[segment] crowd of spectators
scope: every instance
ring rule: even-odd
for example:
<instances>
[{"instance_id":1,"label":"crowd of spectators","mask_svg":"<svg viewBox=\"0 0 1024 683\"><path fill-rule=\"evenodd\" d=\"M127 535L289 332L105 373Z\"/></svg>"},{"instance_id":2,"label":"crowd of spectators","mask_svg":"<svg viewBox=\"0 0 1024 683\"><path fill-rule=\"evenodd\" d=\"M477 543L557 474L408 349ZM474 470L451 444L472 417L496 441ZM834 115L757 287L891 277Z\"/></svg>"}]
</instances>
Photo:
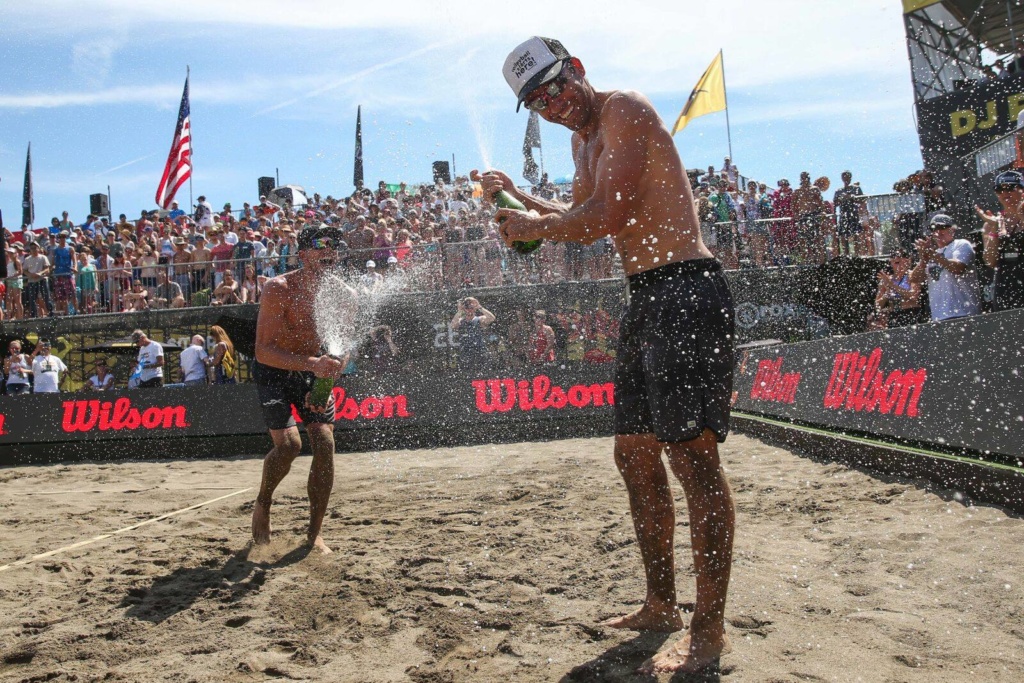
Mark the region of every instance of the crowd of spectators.
<instances>
[{"instance_id":1,"label":"crowd of spectators","mask_svg":"<svg viewBox=\"0 0 1024 683\"><path fill-rule=\"evenodd\" d=\"M727 157L717 173L713 166L695 176L694 188L703 240L727 269L749 266L759 267L799 264L815 265L840 256L875 256L883 253L881 222L867 211L864 193L849 171L841 172L842 186L835 191L831 199L825 198L832 182L824 175L812 182L809 172L801 172L798 186L794 189L787 178L779 179L772 190L764 183L743 179Z\"/></svg>"},{"instance_id":2,"label":"crowd of spectators","mask_svg":"<svg viewBox=\"0 0 1024 683\"><path fill-rule=\"evenodd\" d=\"M212 384L235 384L238 359L231 339L222 327L215 325L210 328L209 342L201 335L193 335L188 346L183 349L170 347L180 352L175 365L168 365L164 344L152 339L143 330L137 329L130 336L134 353L130 373L121 378L120 387L146 389L166 386L168 381L185 386ZM2 395L11 396L33 393L59 393L69 369L62 359L53 353L50 339L39 338L31 354L23 353L21 340L12 340L8 346L8 354L2 363ZM106 391L117 388L119 383L111 369L107 358L101 355L91 360L95 372L82 383L80 389L87 392Z\"/></svg>"},{"instance_id":3,"label":"crowd of spectators","mask_svg":"<svg viewBox=\"0 0 1024 683\"><path fill-rule=\"evenodd\" d=\"M409 190L404 182L392 190L382 180L376 192L363 190L341 199L313 194L308 203L299 207L275 205L264 198L235 212L229 203L218 213L201 195L191 216L173 204L170 212L144 211L133 221L122 213L116 222L90 214L79 224L65 212L45 230L23 229L17 236L5 230L2 313L7 319L88 313L131 311L192 306L258 303L266 279L299 267L297 234L308 225L332 224L344 230L348 251L344 264L369 287L402 272L408 289L462 288L612 277L614 266L611 241L606 239L593 246L548 244L536 254L524 258L507 249L498 235L491 204L480 201L479 190L464 177L451 186L440 183Z\"/></svg>"},{"instance_id":4,"label":"crowd of spectators","mask_svg":"<svg viewBox=\"0 0 1024 683\"><path fill-rule=\"evenodd\" d=\"M189 215L174 202L169 211L143 211L137 219L88 216L79 224L65 211L45 229L4 234L4 268L0 313L7 319L90 313L259 303L265 280L298 267L298 233L308 225L333 224L343 231L348 248L343 263L360 286L370 289L401 273L405 289L424 291L609 278L617 274L618 264L610 237L589 245L546 242L538 252L524 257L506 248L499 238L490 203L482 200L479 188L461 176L452 186L439 182L414 188L380 182L376 190L362 189L345 198L313 196L303 206L278 206L264 197L235 211L229 203L217 212L203 195ZM979 215L989 228L984 259L973 258L978 245L955 239L943 245L936 241L946 227L934 219L954 214L950 194L924 169L899 180L893 187L891 220L886 237L879 217L870 213L866 195L848 170L840 174L841 184L829 194L831 180L801 172L795 189L785 177L772 187L743 177L728 156L720 168L690 173L703 240L728 269L798 264L815 265L840 256L892 256L880 279L876 311L868 326L891 326L945 314L929 300L949 284L945 275L956 276L954 291L975 286L963 283L981 267L996 268L1014 249L998 247L1000 230L1005 244L1018 245L1016 207L1003 203L1011 218ZM546 198L571 202L570 188L553 185L545 176L531 191ZM920 257L923 238L929 253L949 248L950 266L935 266L937 259ZM961 278L956 262L974 263Z\"/></svg>"},{"instance_id":5,"label":"crowd of spectators","mask_svg":"<svg viewBox=\"0 0 1024 683\"><path fill-rule=\"evenodd\" d=\"M191 215L174 203L169 211L144 211L134 220L121 213L116 221L92 214L79 223L65 211L45 229L4 234L2 313L7 319L193 306L258 303L266 279L298 267L297 235L306 225L326 223L343 229L348 248L345 264L364 285L372 287L398 272L403 274L405 288L419 291L602 279L619 274L612 240L606 237L590 245L546 242L538 252L524 257L507 248L499 238L491 204L480 199L479 188L462 176L452 185L439 183L412 188L380 182L376 190L362 189L345 198L313 196L302 207L280 206L263 198L236 211L229 203L217 212L205 196L200 196ZM694 188L704 240L728 268L817 263L838 255L876 255L879 224L864 210L863 193L847 171L831 202L823 196L830 183L825 177L812 182L805 172L796 190L783 178L771 192L763 183L745 182L728 158L717 173L713 167L695 177ZM554 186L545 176L532 192L548 198L571 202L570 188Z\"/></svg>"}]
</instances>

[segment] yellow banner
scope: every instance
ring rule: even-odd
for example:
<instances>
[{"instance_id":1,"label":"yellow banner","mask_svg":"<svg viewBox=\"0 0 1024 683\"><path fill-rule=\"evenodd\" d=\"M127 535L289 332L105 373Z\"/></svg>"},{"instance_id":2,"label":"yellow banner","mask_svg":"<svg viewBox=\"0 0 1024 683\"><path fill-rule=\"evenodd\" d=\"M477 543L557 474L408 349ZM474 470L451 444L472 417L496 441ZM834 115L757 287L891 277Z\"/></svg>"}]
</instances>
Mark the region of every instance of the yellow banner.
<instances>
[{"instance_id":1,"label":"yellow banner","mask_svg":"<svg viewBox=\"0 0 1024 683\"><path fill-rule=\"evenodd\" d=\"M923 8L940 2L942 0L902 0L904 14L908 14Z\"/></svg>"},{"instance_id":2,"label":"yellow banner","mask_svg":"<svg viewBox=\"0 0 1024 683\"><path fill-rule=\"evenodd\" d=\"M693 119L708 114L724 110L726 106L726 99L723 60L722 53L719 52L697 83L690 95L687 102L678 118L672 131L673 135L682 130Z\"/></svg>"}]
</instances>

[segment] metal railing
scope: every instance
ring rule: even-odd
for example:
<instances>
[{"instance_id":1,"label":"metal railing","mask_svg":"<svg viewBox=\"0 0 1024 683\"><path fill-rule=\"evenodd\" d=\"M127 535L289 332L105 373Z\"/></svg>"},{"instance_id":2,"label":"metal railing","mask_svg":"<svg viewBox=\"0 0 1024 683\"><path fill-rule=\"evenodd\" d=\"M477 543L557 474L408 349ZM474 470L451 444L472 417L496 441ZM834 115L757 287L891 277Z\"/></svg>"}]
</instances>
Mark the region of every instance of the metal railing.
<instances>
[{"instance_id":1,"label":"metal railing","mask_svg":"<svg viewBox=\"0 0 1024 683\"><path fill-rule=\"evenodd\" d=\"M3 304L7 318L31 318L52 315L75 315L233 304L258 303L266 279L300 267L297 254L179 263L162 258L157 264L125 264L115 267L35 279L27 273L5 278ZM536 252L522 257L496 239L383 246L349 250L341 258L341 265L356 281L371 283L377 279L367 273L376 272L382 280L400 272L403 280L400 290L412 292L603 279L621 276L622 270L609 238L587 246L571 243L545 242Z\"/></svg>"},{"instance_id":2,"label":"metal railing","mask_svg":"<svg viewBox=\"0 0 1024 683\"><path fill-rule=\"evenodd\" d=\"M50 275L37 280L26 274L6 278L3 304L7 318L106 313L155 309L258 303L266 279L300 267L298 254L276 254L178 264L165 255L157 263L131 264L61 276ZM413 292L596 280L620 277L623 269L610 237L588 245L547 241L533 254L521 256L495 237L480 240L379 246L348 250L341 258L342 267L358 282L372 283L401 273L403 281L397 290ZM850 248L849 240L839 245L830 217L821 214L819 224L807 233L799 220L776 218L701 223L702 238L727 269L818 263L839 254L876 255L869 227Z\"/></svg>"}]
</instances>

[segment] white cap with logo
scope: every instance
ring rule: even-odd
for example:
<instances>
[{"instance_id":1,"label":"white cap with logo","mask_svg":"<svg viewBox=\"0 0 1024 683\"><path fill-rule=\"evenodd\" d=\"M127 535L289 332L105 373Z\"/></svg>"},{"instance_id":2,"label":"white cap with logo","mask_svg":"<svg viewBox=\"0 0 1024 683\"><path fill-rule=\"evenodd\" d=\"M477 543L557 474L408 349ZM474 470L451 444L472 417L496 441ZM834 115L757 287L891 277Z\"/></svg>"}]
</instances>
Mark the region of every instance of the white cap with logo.
<instances>
[{"instance_id":1,"label":"white cap with logo","mask_svg":"<svg viewBox=\"0 0 1024 683\"><path fill-rule=\"evenodd\" d=\"M558 40L535 36L516 47L506 58L503 68L503 75L517 98L517 112L527 95L541 85L555 78L560 72L564 63L572 57Z\"/></svg>"}]
</instances>

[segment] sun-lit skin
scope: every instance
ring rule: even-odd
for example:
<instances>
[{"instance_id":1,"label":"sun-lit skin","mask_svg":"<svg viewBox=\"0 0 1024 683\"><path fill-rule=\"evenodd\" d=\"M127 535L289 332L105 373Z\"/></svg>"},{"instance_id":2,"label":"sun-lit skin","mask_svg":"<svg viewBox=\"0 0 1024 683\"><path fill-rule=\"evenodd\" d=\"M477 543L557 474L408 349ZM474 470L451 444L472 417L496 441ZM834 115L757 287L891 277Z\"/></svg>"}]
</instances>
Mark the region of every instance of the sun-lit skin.
<instances>
[{"instance_id":1,"label":"sun-lit skin","mask_svg":"<svg viewBox=\"0 0 1024 683\"><path fill-rule=\"evenodd\" d=\"M483 185L484 196L490 196L503 188L539 215L503 210L497 213L506 243L540 238L589 244L606 235L613 237L627 276L673 262L713 256L702 242L691 189L671 135L646 97L634 91L596 91L585 78L584 66L574 58L564 71L565 88L540 114L545 120L573 130L572 151L576 169L573 184L573 205L569 207L521 192L507 175L497 170L484 174L474 170L472 177Z\"/></svg>"},{"instance_id":2,"label":"sun-lit skin","mask_svg":"<svg viewBox=\"0 0 1024 683\"><path fill-rule=\"evenodd\" d=\"M274 368L312 373L318 377L340 377L348 358L337 359L321 353L320 341L317 337L313 306L315 290L324 273L335 265L338 255L334 248L303 249L298 252L303 268L268 280L264 286L257 325L256 359L261 363ZM313 456L308 482L310 505L310 522L306 541L313 550L326 554L332 552L322 538L321 529L333 485L335 444L332 424L306 424ZM263 477L252 515L252 536L257 545L269 543L271 538L270 510L274 490L287 474L292 463L301 450L301 441L297 427L270 430L274 445L264 461Z\"/></svg>"},{"instance_id":3,"label":"sun-lit skin","mask_svg":"<svg viewBox=\"0 0 1024 683\"><path fill-rule=\"evenodd\" d=\"M627 276L681 261L713 258L700 236L699 223L690 184L671 135L647 98L634 91L596 91L585 78L584 66L572 57L561 71L554 89L543 84L523 100L528 108L540 108L540 117L573 130L572 149L575 166L572 207L520 192L507 175L499 171L470 173L481 184L485 198L505 189L535 214L501 208L496 214L505 243L538 239L591 243L606 235L612 235ZM640 667L644 673L704 670L731 648L724 627L724 611L730 571L735 514L731 492L720 464L715 433L706 428L699 437L682 443L660 443L654 434L615 435L615 461L625 481L646 576L647 593L642 607L630 614L603 622L610 628L675 632L685 626L676 602L673 542L676 513L662 452L686 492L697 587L695 610L687 636ZM547 102L543 108L534 106L539 97Z\"/></svg>"}]
</instances>

